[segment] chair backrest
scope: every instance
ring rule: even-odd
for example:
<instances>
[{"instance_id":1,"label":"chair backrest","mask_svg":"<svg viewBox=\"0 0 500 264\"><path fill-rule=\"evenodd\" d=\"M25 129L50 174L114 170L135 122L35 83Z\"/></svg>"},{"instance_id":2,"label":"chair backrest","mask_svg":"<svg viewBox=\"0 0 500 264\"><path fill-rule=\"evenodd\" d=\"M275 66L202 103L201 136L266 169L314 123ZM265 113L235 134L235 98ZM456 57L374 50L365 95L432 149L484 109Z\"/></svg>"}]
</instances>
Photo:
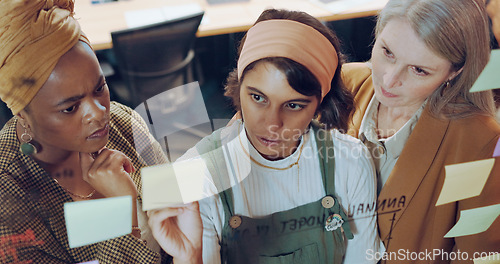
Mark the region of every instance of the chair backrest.
<instances>
[{"instance_id":1,"label":"chair backrest","mask_svg":"<svg viewBox=\"0 0 500 264\"><path fill-rule=\"evenodd\" d=\"M0 101L0 129L13 117L12 113L5 103L2 101Z\"/></svg>"},{"instance_id":2,"label":"chair backrest","mask_svg":"<svg viewBox=\"0 0 500 264\"><path fill-rule=\"evenodd\" d=\"M140 103L153 96L169 89L179 86L191 81L187 77L187 67L190 63L194 55L193 49L197 31L204 13L200 12L195 14L180 18L144 26L117 31L111 33L114 51L119 70L130 91L132 108Z\"/></svg>"}]
</instances>

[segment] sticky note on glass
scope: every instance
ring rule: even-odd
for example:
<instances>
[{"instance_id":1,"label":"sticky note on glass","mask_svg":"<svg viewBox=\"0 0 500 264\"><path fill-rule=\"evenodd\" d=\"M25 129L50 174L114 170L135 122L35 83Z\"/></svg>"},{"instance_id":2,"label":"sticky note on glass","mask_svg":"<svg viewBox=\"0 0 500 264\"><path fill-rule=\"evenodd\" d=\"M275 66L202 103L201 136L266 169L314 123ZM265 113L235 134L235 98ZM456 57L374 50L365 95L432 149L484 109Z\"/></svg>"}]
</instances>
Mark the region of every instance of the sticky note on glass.
<instances>
[{"instance_id":1,"label":"sticky note on glass","mask_svg":"<svg viewBox=\"0 0 500 264\"><path fill-rule=\"evenodd\" d=\"M476 81L470 90L470 92L476 92L500 88L500 76L499 72L500 68L500 49L495 49L497 50L492 50L489 62L481 73Z\"/></svg>"},{"instance_id":2,"label":"sticky note on glass","mask_svg":"<svg viewBox=\"0 0 500 264\"><path fill-rule=\"evenodd\" d=\"M450 165L445 166L446 177L439 197L437 201L436 206L456 201L465 199L479 195L484 187L484 186L493 167L495 159L491 158L491 159L480 160L476 161Z\"/></svg>"},{"instance_id":3,"label":"sticky note on glass","mask_svg":"<svg viewBox=\"0 0 500 264\"><path fill-rule=\"evenodd\" d=\"M493 155L493 157L499 157L500 155L500 137L496 145Z\"/></svg>"},{"instance_id":4,"label":"sticky note on glass","mask_svg":"<svg viewBox=\"0 0 500 264\"><path fill-rule=\"evenodd\" d=\"M499 264L500 262L500 253L496 253L498 254L494 254L474 259L474 264Z\"/></svg>"},{"instance_id":5,"label":"sticky note on glass","mask_svg":"<svg viewBox=\"0 0 500 264\"><path fill-rule=\"evenodd\" d=\"M242 142L238 136L224 138L223 146L213 149L203 150L201 156L196 156L190 159L186 157L173 163L146 167L141 168L142 184L142 198L144 211L183 204L201 200L208 197L215 195L240 183L250 174L251 168L251 159L246 155L243 156L239 148L243 147L248 154L249 150L248 141ZM245 133L244 129L239 133Z\"/></svg>"},{"instance_id":6,"label":"sticky note on glass","mask_svg":"<svg viewBox=\"0 0 500 264\"><path fill-rule=\"evenodd\" d=\"M145 167L141 169L143 197L143 211L161 208L171 205L188 203L202 199L206 197L203 193L203 188L206 171L206 167L202 159L198 158L167 164L155 166Z\"/></svg>"},{"instance_id":7,"label":"sticky note on glass","mask_svg":"<svg viewBox=\"0 0 500 264\"><path fill-rule=\"evenodd\" d=\"M445 238L454 237L464 236L469 235L480 233L486 231L500 214L500 204L476 208L468 210L463 210L460 212L460 216L459 220L451 230L444 236Z\"/></svg>"},{"instance_id":8,"label":"sticky note on glass","mask_svg":"<svg viewBox=\"0 0 500 264\"><path fill-rule=\"evenodd\" d=\"M99 199L88 201L79 201L64 204L64 212L68 238L70 248L74 248L99 242L114 238L131 233L132 221L132 200L131 196L118 197Z\"/></svg>"},{"instance_id":9,"label":"sticky note on glass","mask_svg":"<svg viewBox=\"0 0 500 264\"><path fill-rule=\"evenodd\" d=\"M182 198L175 174L171 164L164 164L155 166L145 167L141 168L142 188L143 193L142 198L143 204L142 206L144 211L165 207L170 204L182 204Z\"/></svg>"}]
</instances>

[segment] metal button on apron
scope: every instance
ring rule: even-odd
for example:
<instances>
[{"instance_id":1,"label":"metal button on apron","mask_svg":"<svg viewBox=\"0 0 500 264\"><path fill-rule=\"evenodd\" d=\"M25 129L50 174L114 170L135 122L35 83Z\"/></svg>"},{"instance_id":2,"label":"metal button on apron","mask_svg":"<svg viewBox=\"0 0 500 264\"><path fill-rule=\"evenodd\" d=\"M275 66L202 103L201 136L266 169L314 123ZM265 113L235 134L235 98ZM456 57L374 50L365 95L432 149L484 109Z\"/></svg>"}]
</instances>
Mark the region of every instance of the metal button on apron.
<instances>
[{"instance_id":1,"label":"metal button on apron","mask_svg":"<svg viewBox=\"0 0 500 264\"><path fill-rule=\"evenodd\" d=\"M326 196L322 199L321 203L323 207L329 209L327 208L332 208L334 206L335 202L333 197L331 196Z\"/></svg>"},{"instance_id":2,"label":"metal button on apron","mask_svg":"<svg viewBox=\"0 0 500 264\"><path fill-rule=\"evenodd\" d=\"M231 228L235 229L239 227L241 225L242 221L241 217L239 216L233 215L235 216L232 216L229 220L229 224Z\"/></svg>"}]
</instances>

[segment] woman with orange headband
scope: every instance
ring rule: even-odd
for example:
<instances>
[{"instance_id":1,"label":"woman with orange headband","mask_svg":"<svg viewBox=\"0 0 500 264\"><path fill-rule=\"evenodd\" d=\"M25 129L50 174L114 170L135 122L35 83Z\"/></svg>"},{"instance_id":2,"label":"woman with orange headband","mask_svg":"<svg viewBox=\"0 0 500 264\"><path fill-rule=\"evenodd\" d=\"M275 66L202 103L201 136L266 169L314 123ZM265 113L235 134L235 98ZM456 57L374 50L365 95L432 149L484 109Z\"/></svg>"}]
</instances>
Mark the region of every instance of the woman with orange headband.
<instances>
[{"instance_id":1,"label":"woman with orange headband","mask_svg":"<svg viewBox=\"0 0 500 264\"><path fill-rule=\"evenodd\" d=\"M376 263L375 259L366 259L367 251L379 252L379 242L374 211L376 190L373 167L366 149L361 142L338 131L346 128L352 108L352 98L341 83L339 73L342 63L338 40L330 30L316 19L304 13L281 10L266 10L241 42L237 67L227 78L226 95L231 97L237 110L241 110L242 118L206 138L180 159L197 158L204 160L210 180L206 187L209 193L220 193L200 201L200 208L203 225L203 263L343 263ZM182 217L187 210L175 214L171 209L152 211L152 215L164 213L164 217L171 216ZM166 232L171 221L150 221L153 228L164 225ZM318 115L321 124L311 122ZM194 245L188 241L185 245Z\"/></svg>"},{"instance_id":2,"label":"woman with orange headband","mask_svg":"<svg viewBox=\"0 0 500 264\"><path fill-rule=\"evenodd\" d=\"M110 101L108 88L96 57L88 41L81 31L78 23L73 17L73 0L9 0L0 2L0 96L15 116L5 124L0 133L0 263L77 263L96 260L100 263L160 263L159 247L151 235L147 222L147 217L141 209L141 194L139 169L144 166L168 162L159 145L150 134L144 121L130 108ZM133 196L132 233L124 236L76 248L69 248L63 205L68 202L88 200L125 195ZM171 257L161 257L161 263L170 263ZM141 153L135 151L140 145Z\"/></svg>"}]
</instances>

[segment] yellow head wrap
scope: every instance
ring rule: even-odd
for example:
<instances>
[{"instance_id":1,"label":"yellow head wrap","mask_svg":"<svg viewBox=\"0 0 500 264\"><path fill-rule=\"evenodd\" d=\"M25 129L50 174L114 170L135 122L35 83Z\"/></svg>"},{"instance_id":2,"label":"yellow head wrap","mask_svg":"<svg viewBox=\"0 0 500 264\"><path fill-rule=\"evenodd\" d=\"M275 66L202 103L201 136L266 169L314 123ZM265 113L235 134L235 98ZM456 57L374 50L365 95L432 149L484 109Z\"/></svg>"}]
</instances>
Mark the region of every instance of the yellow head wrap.
<instances>
[{"instance_id":1,"label":"yellow head wrap","mask_svg":"<svg viewBox=\"0 0 500 264\"><path fill-rule=\"evenodd\" d=\"M0 97L7 105L15 115L27 106L46 81L60 58L76 44L79 39L87 43L89 42L82 33L79 24L73 17L74 0L6 0L0 2Z\"/></svg>"}]
</instances>

